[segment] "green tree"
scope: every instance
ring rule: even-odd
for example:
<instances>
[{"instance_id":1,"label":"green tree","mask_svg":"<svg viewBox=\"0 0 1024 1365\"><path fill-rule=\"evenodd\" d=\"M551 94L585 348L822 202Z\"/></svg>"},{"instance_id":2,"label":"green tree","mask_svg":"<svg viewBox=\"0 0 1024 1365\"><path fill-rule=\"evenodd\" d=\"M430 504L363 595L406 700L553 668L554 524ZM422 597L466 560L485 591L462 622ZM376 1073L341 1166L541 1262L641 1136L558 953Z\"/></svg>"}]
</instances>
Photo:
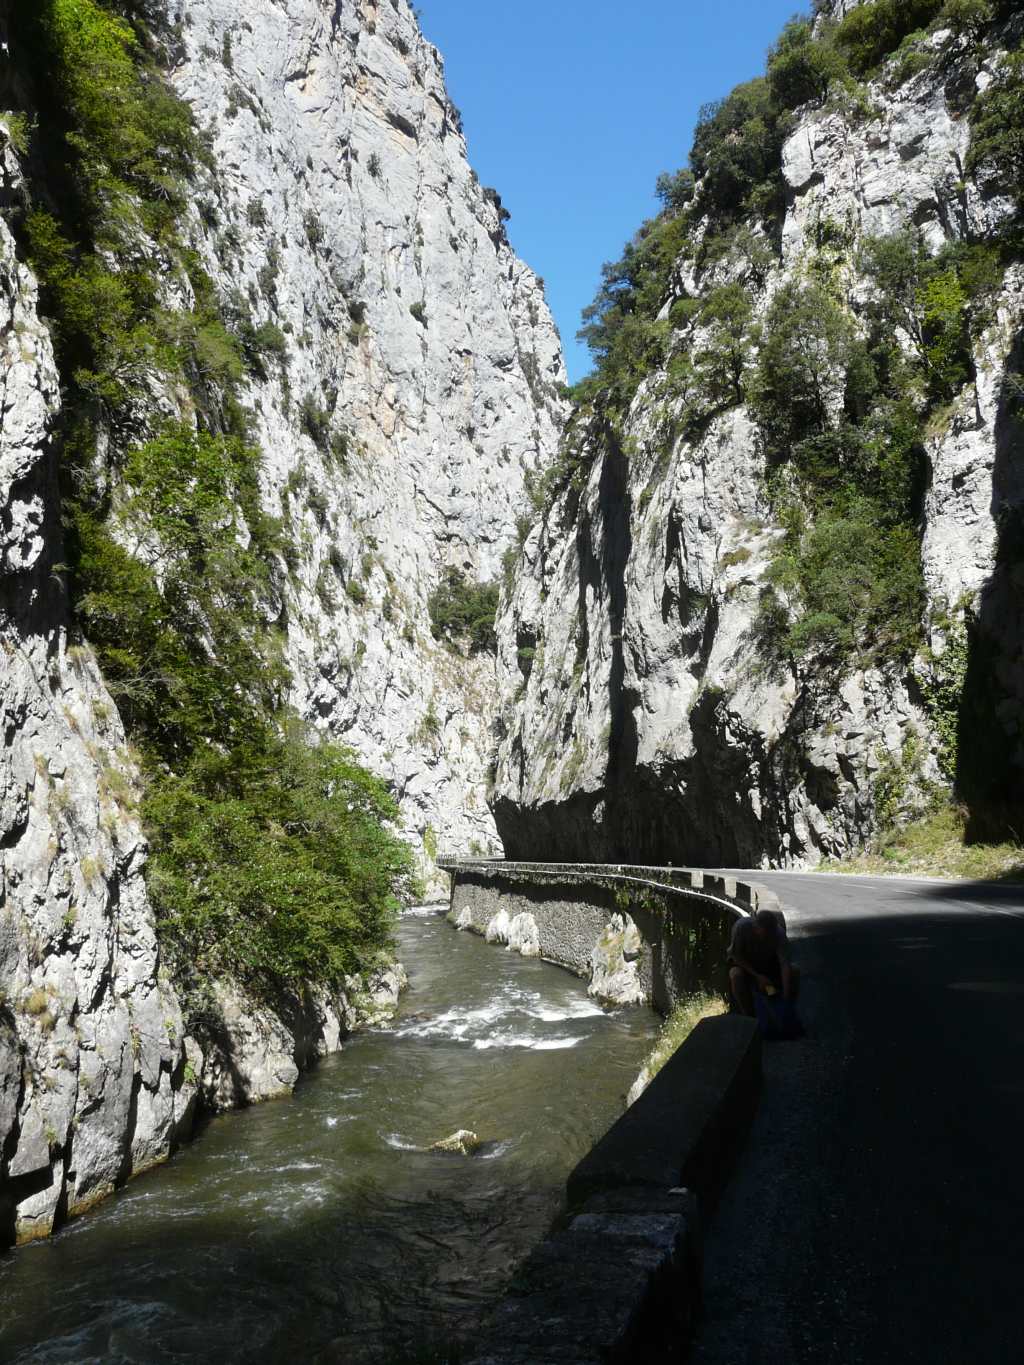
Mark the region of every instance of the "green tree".
<instances>
[{"instance_id":1,"label":"green tree","mask_svg":"<svg viewBox=\"0 0 1024 1365\"><path fill-rule=\"evenodd\" d=\"M776 294L766 320L752 396L755 411L774 461L784 460L797 442L830 431L842 403L848 366L856 339L852 319L820 285L790 281Z\"/></svg>"},{"instance_id":2,"label":"green tree","mask_svg":"<svg viewBox=\"0 0 1024 1365\"><path fill-rule=\"evenodd\" d=\"M707 335L706 343L694 356L697 379L712 407L726 406L742 402L745 394L745 382L752 346L753 305L747 292L740 284L727 284L713 289L704 299L699 316Z\"/></svg>"},{"instance_id":3,"label":"green tree","mask_svg":"<svg viewBox=\"0 0 1024 1365\"><path fill-rule=\"evenodd\" d=\"M1024 52L1017 51L1006 58L995 80L976 100L971 111L971 143L966 162L967 174L980 174L990 177L1015 196L1019 207L1024 208Z\"/></svg>"},{"instance_id":4,"label":"green tree","mask_svg":"<svg viewBox=\"0 0 1024 1365\"><path fill-rule=\"evenodd\" d=\"M773 101L779 108L794 109L812 102L820 102L826 98L833 83L847 75L845 64L839 51L832 43L815 40L812 22L797 17L789 22L770 51L768 62L768 80Z\"/></svg>"},{"instance_id":5,"label":"green tree","mask_svg":"<svg viewBox=\"0 0 1024 1365\"><path fill-rule=\"evenodd\" d=\"M143 809L152 840L149 884L164 942L184 977L205 979L226 974L271 991L312 980L337 981L344 975L367 969L389 943L400 896L411 891L412 861L408 848L391 829L399 811L381 782L362 770L348 751L314 742L294 728L280 738L258 746L244 746L226 755L199 750L182 775L162 775L151 782Z\"/></svg>"},{"instance_id":6,"label":"green tree","mask_svg":"<svg viewBox=\"0 0 1024 1365\"><path fill-rule=\"evenodd\" d=\"M746 211L770 213L782 192L781 149L791 124L774 103L768 81L762 77L738 86L725 100L705 106L700 112L691 155L691 166L700 183L700 207L711 216L733 222Z\"/></svg>"}]
</instances>

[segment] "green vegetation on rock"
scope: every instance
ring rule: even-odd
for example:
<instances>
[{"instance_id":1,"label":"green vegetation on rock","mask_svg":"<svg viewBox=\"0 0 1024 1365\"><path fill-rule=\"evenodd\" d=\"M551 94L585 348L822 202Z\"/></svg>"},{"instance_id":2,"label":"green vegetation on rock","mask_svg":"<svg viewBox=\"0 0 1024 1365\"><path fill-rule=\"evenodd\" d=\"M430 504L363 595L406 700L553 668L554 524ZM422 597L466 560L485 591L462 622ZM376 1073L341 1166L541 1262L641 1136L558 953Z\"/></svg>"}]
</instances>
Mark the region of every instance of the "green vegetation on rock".
<instances>
[{"instance_id":1,"label":"green vegetation on rock","mask_svg":"<svg viewBox=\"0 0 1024 1365\"><path fill-rule=\"evenodd\" d=\"M686 998L674 1008L661 1027L653 1049L646 1059L636 1082L630 1092L629 1103L636 1099L682 1045L702 1020L721 1016L728 1012L728 1005L720 995L700 991Z\"/></svg>"},{"instance_id":2,"label":"green vegetation on rock","mask_svg":"<svg viewBox=\"0 0 1024 1365\"><path fill-rule=\"evenodd\" d=\"M201 982L226 972L258 986L337 980L369 966L390 941L398 891L411 889L408 848L387 829L399 812L382 783L359 767L349 753L330 745L310 746L302 729L264 736L223 754L212 748L197 754L182 775L167 775L151 783L144 810L153 838L149 884L164 936L181 974Z\"/></svg>"},{"instance_id":3,"label":"green vegetation on rock","mask_svg":"<svg viewBox=\"0 0 1024 1365\"><path fill-rule=\"evenodd\" d=\"M957 806L941 802L927 817L905 825L888 829L863 853L841 860L826 861L818 870L863 875L895 875L982 880L1024 881L1024 850L1018 842L967 842L967 814Z\"/></svg>"},{"instance_id":4,"label":"green vegetation on rock","mask_svg":"<svg viewBox=\"0 0 1024 1365\"><path fill-rule=\"evenodd\" d=\"M966 167L967 173L979 173L994 179L1016 198L1019 207L1024 211L1024 52L1015 52L1008 57L991 85L977 99L971 111L972 139Z\"/></svg>"},{"instance_id":5,"label":"green vegetation on rock","mask_svg":"<svg viewBox=\"0 0 1024 1365\"><path fill-rule=\"evenodd\" d=\"M472 582L458 569L448 569L429 599L428 606L434 639L443 640L453 651L468 648L469 654L492 653L496 650L495 620L498 608L499 586L497 582Z\"/></svg>"},{"instance_id":6,"label":"green vegetation on rock","mask_svg":"<svg viewBox=\"0 0 1024 1365\"><path fill-rule=\"evenodd\" d=\"M239 299L220 299L189 238L188 203L207 156L188 109L161 77L156 39L144 25L107 0L43 0L14 14L11 31L41 100L31 171L33 208L17 226L54 327L64 406L62 493L70 587L79 625L93 644L144 770L142 814L152 848L148 879L163 944L196 1005L210 976L228 974L269 993L307 981L329 981L374 965L388 938L400 896L411 891L411 854L391 828L398 811L385 789L343 750L316 742L287 710L289 680L278 638L286 588L283 529L262 507L259 491L261 452L253 445L243 399L245 375L265 372L266 356L285 356L284 336L273 326L255 327ZM301 414L317 440L335 454L327 417L310 401ZM157 395L170 397L180 416L155 418ZM172 300L191 298L187 312Z\"/></svg>"}]
</instances>

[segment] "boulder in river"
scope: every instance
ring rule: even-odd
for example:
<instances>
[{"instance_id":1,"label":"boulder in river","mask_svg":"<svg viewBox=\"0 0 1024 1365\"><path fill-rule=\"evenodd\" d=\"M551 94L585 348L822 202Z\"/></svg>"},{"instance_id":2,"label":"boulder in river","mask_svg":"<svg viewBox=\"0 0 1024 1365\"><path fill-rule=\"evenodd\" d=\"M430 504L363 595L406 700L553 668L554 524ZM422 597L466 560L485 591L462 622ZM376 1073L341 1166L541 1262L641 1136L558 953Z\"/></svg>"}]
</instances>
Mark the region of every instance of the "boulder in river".
<instances>
[{"instance_id":1,"label":"boulder in river","mask_svg":"<svg viewBox=\"0 0 1024 1365\"><path fill-rule=\"evenodd\" d=\"M480 1141L476 1134L468 1130L461 1129L456 1131L448 1137L432 1144L430 1150L435 1151L449 1152L468 1156L474 1153L480 1145Z\"/></svg>"}]
</instances>

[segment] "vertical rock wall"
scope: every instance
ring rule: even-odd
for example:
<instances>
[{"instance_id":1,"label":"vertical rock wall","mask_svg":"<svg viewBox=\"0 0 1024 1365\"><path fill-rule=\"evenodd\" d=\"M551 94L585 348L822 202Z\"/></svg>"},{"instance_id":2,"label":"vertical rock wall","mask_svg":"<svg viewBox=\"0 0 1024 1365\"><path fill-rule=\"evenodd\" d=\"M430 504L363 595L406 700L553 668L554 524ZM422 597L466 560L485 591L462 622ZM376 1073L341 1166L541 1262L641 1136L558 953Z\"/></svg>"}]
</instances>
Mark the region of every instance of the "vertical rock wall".
<instances>
[{"instance_id":1,"label":"vertical rock wall","mask_svg":"<svg viewBox=\"0 0 1024 1365\"><path fill-rule=\"evenodd\" d=\"M630 859L718 865L812 864L860 845L878 827L877 783L915 753L915 770L906 775L908 798L940 781L940 742L915 674L931 666L859 665L834 682L795 667L773 668L758 638L759 603L784 528L774 523L765 490L765 454L750 412L742 405L714 418L697 441L684 436L685 412L664 373L644 380L619 433L596 422L582 437L577 475L526 544L517 591L501 623L503 705L495 810L508 856L541 859ZM762 320L783 284L807 278L824 236L844 245L827 263L830 279L855 309L870 291L855 262L863 238L916 226L933 252L950 242L990 240L1012 216L1013 204L964 174L970 135L964 88L986 89L1001 58L995 49L977 65L963 59L936 61L893 91L881 80L867 88L868 113L828 106L801 114L782 154L787 197L779 258L759 279L745 250L701 267L681 258L662 318L676 299L697 299L713 285L740 282ZM1016 264L1005 273L994 316L974 345L977 376L927 436L928 485L921 520L929 645L940 658L955 645L948 623L969 608L981 625L975 639L995 657L980 673L978 708L993 758L1015 753L1017 793L1024 764L1019 717L1023 698L1018 552L1009 553L1023 502L1019 405L1024 277ZM770 249L760 226L751 221L751 240ZM705 341L698 328L686 343L692 353ZM928 39L936 53L948 33Z\"/></svg>"},{"instance_id":2,"label":"vertical rock wall","mask_svg":"<svg viewBox=\"0 0 1024 1365\"><path fill-rule=\"evenodd\" d=\"M493 658L464 658L432 639L426 602L447 569L492 579L521 509L525 473L552 456L561 419L562 352L540 283L508 246L499 197L476 182L436 50L424 40L406 0L258 0L242 9L227 0L184 0L151 7L151 20L172 58L171 78L209 137L212 166L197 173L189 232L232 316L274 330L275 352L242 393L264 453L266 511L282 518L292 551L283 621L297 709L392 783L426 870L439 841L497 847L483 784L495 699ZM345 1029L398 994L399 974L263 1009L225 984L217 996L223 1019L205 1057L184 1033L173 983L164 982L144 879L145 846L137 816L136 773L119 718L87 646L75 642L61 570L58 376L33 277L17 259L6 216L26 195L10 140L3 132L0 240L0 386L0 696L5 742L0 762L0 1241L36 1237L170 1152L189 1131L198 1088L217 1106L288 1092L301 1066L339 1044ZM153 386L162 413L189 417L179 395Z\"/></svg>"},{"instance_id":3,"label":"vertical rock wall","mask_svg":"<svg viewBox=\"0 0 1024 1365\"><path fill-rule=\"evenodd\" d=\"M81 1211L124 1179L167 1157L178 1131L188 1129L195 1088L185 1076L181 1013L173 991L160 977L154 927L142 877L144 846L135 810L135 773L118 717L87 648L69 645L69 618L59 559L61 541L54 427L59 411L58 380L48 331L38 317L36 283L17 259L9 230L0 220L0 391L0 700L4 741L0 762L0 1242L46 1235L56 1215ZM8 203L21 193L21 174L3 130L3 192Z\"/></svg>"}]
</instances>

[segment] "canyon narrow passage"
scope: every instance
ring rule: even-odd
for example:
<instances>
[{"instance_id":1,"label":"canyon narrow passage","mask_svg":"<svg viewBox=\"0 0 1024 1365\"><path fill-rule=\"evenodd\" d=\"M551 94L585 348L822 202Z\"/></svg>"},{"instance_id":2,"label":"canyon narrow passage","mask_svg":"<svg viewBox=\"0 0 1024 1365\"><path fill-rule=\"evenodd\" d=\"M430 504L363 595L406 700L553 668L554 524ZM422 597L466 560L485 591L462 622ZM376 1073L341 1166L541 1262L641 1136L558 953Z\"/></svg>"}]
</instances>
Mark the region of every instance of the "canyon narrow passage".
<instances>
[{"instance_id":1,"label":"canyon narrow passage","mask_svg":"<svg viewBox=\"0 0 1024 1365\"><path fill-rule=\"evenodd\" d=\"M167 1167L138 1181L51 1240L9 1254L0 1266L0 1358L10 1362L102 1362L394 1361L410 1345L462 1335L504 1287L515 1262L543 1235L560 1202L565 1174L619 1113L658 1022L646 1008L607 1014L588 998L584 984L556 967L502 951L471 935L456 933L435 910L408 912L399 926L399 952L412 980L393 1028L358 1036L302 1084L293 1099L219 1117ZM462 1127L477 1133L483 1145L472 1158L430 1152L429 1145Z\"/></svg>"}]
</instances>

